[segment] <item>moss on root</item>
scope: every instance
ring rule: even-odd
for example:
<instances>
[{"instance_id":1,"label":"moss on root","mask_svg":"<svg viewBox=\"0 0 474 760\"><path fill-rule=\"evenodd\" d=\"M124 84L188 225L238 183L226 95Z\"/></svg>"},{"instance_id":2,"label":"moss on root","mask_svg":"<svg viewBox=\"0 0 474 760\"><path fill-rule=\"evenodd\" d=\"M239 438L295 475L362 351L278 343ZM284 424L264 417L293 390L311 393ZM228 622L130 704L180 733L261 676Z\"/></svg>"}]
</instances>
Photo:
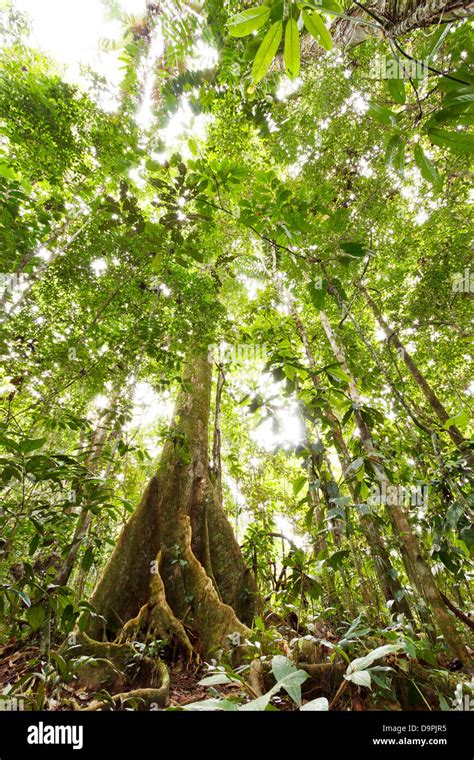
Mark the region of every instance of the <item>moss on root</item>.
<instances>
[{"instance_id":1,"label":"moss on root","mask_svg":"<svg viewBox=\"0 0 474 760\"><path fill-rule=\"evenodd\" d=\"M84 634L78 634L77 644L65 651L69 656L86 658L77 674L75 685L78 689L88 692L106 692L111 698L114 704L119 705L128 697L137 696L136 691L149 692L150 699L152 691L155 695L155 700L162 707L169 702L169 675L166 666L161 660L145 656L139 653L128 643L97 642Z\"/></svg>"}]
</instances>

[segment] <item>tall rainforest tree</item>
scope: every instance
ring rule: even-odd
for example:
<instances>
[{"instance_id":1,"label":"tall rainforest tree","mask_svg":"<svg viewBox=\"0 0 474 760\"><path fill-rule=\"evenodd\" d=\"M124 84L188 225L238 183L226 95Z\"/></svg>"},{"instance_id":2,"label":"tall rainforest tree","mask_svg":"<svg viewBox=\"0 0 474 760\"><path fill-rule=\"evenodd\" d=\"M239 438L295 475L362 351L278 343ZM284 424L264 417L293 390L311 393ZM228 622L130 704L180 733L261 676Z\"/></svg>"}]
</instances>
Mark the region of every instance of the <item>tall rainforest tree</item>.
<instances>
[{"instance_id":1,"label":"tall rainforest tree","mask_svg":"<svg viewBox=\"0 0 474 760\"><path fill-rule=\"evenodd\" d=\"M472 289L469 204L474 80L470 34L474 3L455 0L412 2L325 0L252 5L235 0L180 4L147 2L143 16L128 16L117 2L104 4L123 32L120 41L102 41L103 50L119 49L123 77L110 106L111 86L89 70L79 86L68 83L56 63L29 45L27 20L8 2L1 12L0 98L1 366L0 373L0 593L2 659L27 649L36 653L2 684L3 698L20 697L36 708L110 709L127 707L263 710L278 693L281 709L446 709L469 692L472 663L472 530L469 322ZM173 698L173 684L183 665L194 675L189 695ZM235 690L220 699L217 689L231 685Z\"/></svg>"}]
</instances>

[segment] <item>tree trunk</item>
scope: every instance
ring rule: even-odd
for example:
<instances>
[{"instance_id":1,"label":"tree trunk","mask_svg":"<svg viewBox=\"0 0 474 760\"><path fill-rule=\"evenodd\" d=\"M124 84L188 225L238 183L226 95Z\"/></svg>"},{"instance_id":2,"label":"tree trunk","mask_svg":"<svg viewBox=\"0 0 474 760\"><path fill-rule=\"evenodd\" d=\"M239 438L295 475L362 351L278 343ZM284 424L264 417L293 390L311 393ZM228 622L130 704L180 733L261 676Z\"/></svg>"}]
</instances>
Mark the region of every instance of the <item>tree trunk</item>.
<instances>
[{"instance_id":1,"label":"tree trunk","mask_svg":"<svg viewBox=\"0 0 474 760\"><path fill-rule=\"evenodd\" d=\"M353 5L345 13L345 17L336 19L331 28L331 34L336 45L342 48L351 48L374 36L387 36L393 39L415 30L468 18L474 14L474 3L470 0L425 0L421 2L417 0L374 0L370 3L362 2L366 7L366 12L362 7ZM315 57L320 49L317 42L308 35L304 37L303 50L303 58Z\"/></svg>"},{"instance_id":2,"label":"tree trunk","mask_svg":"<svg viewBox=\"0 0 474 760\"><path fill-rule=\"evenodd\" d=\"M418 590L434 617L435 623L439 628L451 653L468 666L471 660L470 656L459 636L448 613L428 564L423 556L417 539L402 505L395 500L394 504L386 505L388 517L400 542L401 552L407 574L414 589ZM325 313L321 310L320 315L322 324L335 356L349 379L349 394L354 406L354 415L363 448L370 462L377 480L381 485L389 483L388 478L384 470L382 458L376 451L371 434L361 414L361 400L354 378L349 369L343 348L338 342Z\"/></svg>"},{"instance_id":3,"label":"tree trunk","mask_svg":"<svg viewBox=\"0 0 474 760\"><path fill-rule=\"evenodd\" d=\"M380 530L370 514L360 514L360 523L373 558L375 571L386 601L391 603L393 611L405 614L408 619L413 619L412 614L401 585L398 579L394 577L392 564ZM357 503L352 482L348 475L350 471L351 457L343 436L339 421L329 402L325 408L325 414L330 426L331 432L340 463L341 469L345 476L346 482L355 503ZM320 378L316 371L316 364L305 328L296 311L292 308L292 314L296 327L304 346L306 355L310 366L312 381L317 391L321 392L322 384Z\"/></svg>"},{"instance_id":4,"label":"tree trunk","mask_svg":"<svg viewBox=\"0 0 474 760\"><path fill-rule=\"evenodd\" d=\"M375 317L385 334L388 345L392 343L405 363L410 373L422 392L431 407L443 426L450 416L442 404L409 353L396 334L389 326L385 320L382 313L367 291L365 287L359 284L358 287L372 310ZM451 438L458 448L463 449L467 443L461 433L456 426L451 425L447 431Z\"/></svg>"},{"instance_id":5,"label":"tree trunk","mask_svg":"<svg viewBox=\"0 0 474 760\"><path fill-rule=\"evenodd\" d=\"M175 617L174 624L184 619L191 630L199 652L206 654L224 645L225 636L233 632L245 634L258 606L255 582L243 560L232 530L219 500L217 491L209 476L209 448L208 433L212 370L206 350L191 353L184 373L182 389L177 400L172 431L164 446L157 473L151 479L136 510L123 529L116 546L93 593L91 602L97 613L105 618L106 633L115 633L150 602L150 587L163 604L170 605L165 615ZM99 618L88 620L88 632L97 638L103 627Z\"/></svg>"}]
</instances>

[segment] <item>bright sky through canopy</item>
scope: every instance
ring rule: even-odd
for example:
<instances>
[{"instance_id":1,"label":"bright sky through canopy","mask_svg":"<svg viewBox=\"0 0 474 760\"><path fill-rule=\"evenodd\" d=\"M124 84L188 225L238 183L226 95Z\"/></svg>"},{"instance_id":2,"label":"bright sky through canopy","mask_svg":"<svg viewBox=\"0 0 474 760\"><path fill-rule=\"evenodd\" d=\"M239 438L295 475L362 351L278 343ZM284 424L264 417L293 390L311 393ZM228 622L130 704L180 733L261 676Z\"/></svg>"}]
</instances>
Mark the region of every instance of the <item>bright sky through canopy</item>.
<instances>
[{"instance_id":1,"label":"bright sky through canopy","mask_svg":"<svg viewBox=\"0 0 474 760\"><path fill-rule=\"evenodd\" d=\"M14 7L29 16L32 26L31 43L41 49L59 63L65 65L68 78L76 82L80 80L80 65L88 65L100 74L105 76L110 83L118 84L122 75L117 51L110 52L100 51L99 41L104 38L120 38L121 27L119 22L109 20L106 5L102 0L82 0L78 3L73 0L14 0ZM141 15L144 11L146 4L145 0L118 0L117 4L125 13Z\"/></svg>"}]
</instances>

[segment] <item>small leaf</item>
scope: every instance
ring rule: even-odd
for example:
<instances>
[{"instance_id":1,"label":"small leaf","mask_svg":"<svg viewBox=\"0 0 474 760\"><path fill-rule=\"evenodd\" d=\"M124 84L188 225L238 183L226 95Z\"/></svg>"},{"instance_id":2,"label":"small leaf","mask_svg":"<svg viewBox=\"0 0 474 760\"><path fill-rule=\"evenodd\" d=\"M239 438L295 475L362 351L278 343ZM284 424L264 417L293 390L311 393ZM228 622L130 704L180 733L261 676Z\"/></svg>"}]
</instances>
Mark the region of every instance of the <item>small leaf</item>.
<instances>
[{"instance_id":1,"label":"small leaf","mask_svg":"<svg viewBox=\"0 0 474 760\"><path fill-rule=\"evenodd\" d=\"M294 79L299 75L300 67L300 46L299 33L296 21L291 17L286 24L284 48L284 58L287 74L290 79Z\"/></svg>"},{"instance_id":2,"label":"small leaf","mask_svg":"<svg viewBox=\"0 0 474 760\"><path fill-rule=\"evenodd\" d=\"M257 6L243 11L232 16L227 23L230 35L234 37L242 37L248 35L262 27L270 17L270 8L266 6Z\"/></svg>"},{"instance_id":3,"label":"small leaf","mask_svg":"<svg viewBox=\"0 0 474 760\"><path fill-rule=\"evenodd\" d=\"M309 33L314 37L325 50L330 51L334 45L330 34L321 16L317 13L305 9L302 13L304 24Z\"/></svg>"},{"instance_id":4,"label":"small leaf","mask_svg":"<svg viewBox=\"0 0 474 760\"><path fill-rule=\"evenodd\" d=\"M283 25L281 21L276 21L270 28L266 34L257 52L252 69L252 79L255 84L261 81L265 75L270 65L278 50L282 38L283 30Z\"/></svg>"},{"instance_id":5,"label":"small leaf","mask_svg":"<svg viewBox=\"0 0 474 760\"><path fill-rule=\"evenodd\" d=\"M398 175L403 176L404 174L405 158L405 141L401 135L397 134L390 139L386 149L385 160L387 165L395 171Z\"/></svg>"}]
</instances>

